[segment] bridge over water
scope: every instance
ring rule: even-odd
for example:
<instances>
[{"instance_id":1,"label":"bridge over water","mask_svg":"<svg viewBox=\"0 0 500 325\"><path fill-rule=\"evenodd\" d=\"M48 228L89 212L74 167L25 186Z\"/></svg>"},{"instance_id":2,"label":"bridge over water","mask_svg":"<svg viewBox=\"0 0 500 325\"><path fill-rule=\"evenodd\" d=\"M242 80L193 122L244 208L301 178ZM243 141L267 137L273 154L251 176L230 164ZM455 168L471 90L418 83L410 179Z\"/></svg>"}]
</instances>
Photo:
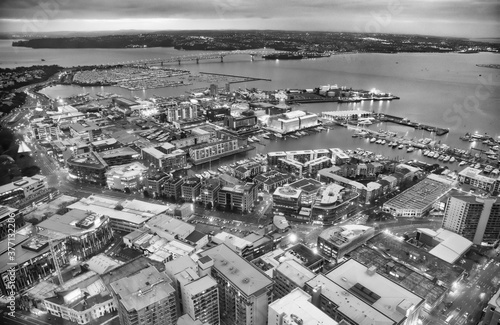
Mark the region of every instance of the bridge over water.
<instances>
[{"instance_id":1,"label":"bridge over water","mask_svg":"<svg viewBox=\"0 0 500 325\"><path fill-rule=\"evenodd\" d=\"M168 63L173 63L177 62L179 65L183 62L195 62L198 64L203 60L209 60L220 59L220 62L224 62L224 57L228 56L237 55L250 55L252 62L255 57L261 57L268 54L288 54L295 55L300 53L296 53L287 51L263 50L237 50L233 51L208 52L189 55L170 57L147 59L128 61L119 63L119 64L130 65L162 65Z\"/></svg>"},{"instance_id":2,"label":"bridge over water","mask_svg":"<svg viewBox=\"0 0 500 325\"><path fill-rule=\"evenodd\" d=\"M121 62L121 64L130 65L162 65L168 63L173 63L177 62L179 65L183 62L194 62L198 63L203 60L209 60L220 59L220 62L224 62L224 57L234 55L249 55L253 61L255 57L256 57L272 53L290 53L288 52L281 52L270 50L237 50L233 51L208 52L189 55L170 57L148 59L144 59L131 61Z\"/></svg>"}]
</instances>

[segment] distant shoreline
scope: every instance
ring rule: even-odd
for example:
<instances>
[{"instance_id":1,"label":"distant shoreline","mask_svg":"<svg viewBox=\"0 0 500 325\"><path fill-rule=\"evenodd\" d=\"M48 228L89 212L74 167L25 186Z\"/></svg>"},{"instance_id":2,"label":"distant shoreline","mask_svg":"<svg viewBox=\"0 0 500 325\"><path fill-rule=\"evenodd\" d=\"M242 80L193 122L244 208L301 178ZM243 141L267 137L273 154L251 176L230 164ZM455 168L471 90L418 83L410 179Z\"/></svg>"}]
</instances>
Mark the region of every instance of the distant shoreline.
<instances>
[{"instance_id":1,"label":"distant shoreline","mask_svg":"<svg viewBox=\"0 0 500 325\"><path fill-rule=\"evenodd\" d=\"M480 67L489 68L496 69L500 69L500 64L476 64L476 66Z\"/></svg>"}]
</instances>

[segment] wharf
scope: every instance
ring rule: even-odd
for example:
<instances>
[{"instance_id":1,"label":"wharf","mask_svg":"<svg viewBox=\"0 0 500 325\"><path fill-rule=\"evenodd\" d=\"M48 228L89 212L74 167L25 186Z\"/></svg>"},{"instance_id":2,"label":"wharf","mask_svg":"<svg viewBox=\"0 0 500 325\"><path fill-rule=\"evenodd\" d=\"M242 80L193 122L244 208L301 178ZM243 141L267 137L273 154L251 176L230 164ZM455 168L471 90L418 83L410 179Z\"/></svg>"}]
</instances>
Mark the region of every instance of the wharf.
<instances>
[{"instance_id":1,"label":"wharf","mask_svg":"<svg viewBox=\"0 0 500 325\"><path fill-rule=\"evenodd\" d=\"M439 136L446 135L449 131L449 129L440 128L423 124L417 123L418 122L413 122L405 118L400 117L386 114L374 113L374 117L383 122L390 122L411 127L417 129L421 129L425 130L429 132L435 132Z\"/></svg>"},{"instance_id":2,"label":"wharf","mask_svg":"<svg viewBox=\"0 0 500 325\"><path fill-rule=\"evenodd\" d=\"M200 75L213 75L225 77L241 78L245 80L239 81L228 82L231 84L251 81L272 81L271 79L261 78L252 77L236 75L228 74L224 74L208 72L199 72Z\"/></svg>"},{"instance_id":3,"label":"wharf","mask_svg":"<svg viewBox=\"0 0 500 325\"><path fill-rule=\"evenodd\" d=\"M318 103L329 102L348 103L352 103L366 101L388 101L400 99L399 97L395 96L366 97L348 97L328 96L324 96L314 93L302 91L300 92L295 91L289 93L289 97L286 102L290 104L305 103Z\"/></svg>"}]
</instances>

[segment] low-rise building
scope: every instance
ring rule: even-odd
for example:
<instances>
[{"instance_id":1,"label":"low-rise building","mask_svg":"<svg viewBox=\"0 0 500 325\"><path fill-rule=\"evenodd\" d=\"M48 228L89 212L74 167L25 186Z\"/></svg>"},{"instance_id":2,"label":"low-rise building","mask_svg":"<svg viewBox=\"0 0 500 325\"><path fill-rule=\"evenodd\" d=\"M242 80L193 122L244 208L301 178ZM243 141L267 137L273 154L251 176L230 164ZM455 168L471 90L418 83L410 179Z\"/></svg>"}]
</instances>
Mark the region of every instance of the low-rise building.
<instances>
[{"instance_id":1,"label":"low-rise building","mask_svg":"<svg viewBox=\"0 0 500 325\"><path fill-rule=\"evenodd\" d=\"M117 310L113 297L97 274L91 271L81 275L62 285L59 291L55 292L55 295L44 299L43 304L50 314L79 324L86 324L98 321L98 319Z\"/></svg>"},{"instance_id":2,"label":"low-rise building","mask_svg":"<svg viewBox=\"0 0 500 325\"><path fill-rule=\"evenodd\" d=\"M195 202L197 198L198 198L200 194L201 184L201 180L197 177L192 177L186 178L181 186L181 197L187 202Z\"/></svg>"},{"instance_id":3,"label":"low-rise building","mask_svg":"<svg viewBox=\"0 0 500 325\"><path fill-rule=\"evenodd\" d=\"M336 223L342 219L351 215L355 209L358 199L360 195L355 191L336 184L330 184L322 189L320 193L311 206L311 215L310 217L311 221L319 224L330 225Z\"/></svg>"},{"instance_id":4,"label":"low-rise building","mask_svg":"<svg viewBox=\"0 0 500 325\"><path fill-rule=\"evenodd\" d=\"M267 172L259 175L254 178L254 181L258 187L269 193L273 192L276 188L288 183L291 178L290 174L282 173L275 170L271 170Z\"/></svg>"},{"instance_id":5,"label":"low-rise building","mask_svg":"<svg viewBox=\"0 0 500 325\"><path fill-rule=\"evenodd\" d=\"M17 181L13 182L0 186L0 204L6 205L10 205L24 199L35 196L39 193L44 191L48 189L47 178L42 175L36 175L31 177L24 177Z\"/></svg>"},{"instance_id":6,"label":"low-rise building","mask_svg":"<svg viewBox=\"0 0 500 325\"><path fill-rule=\"evenodd\" d=\"M129 164L117 166L110 168L106 173L106 181L108 188L113 189L124 191L128 189L129 190L137 190L142 188L146 174L148 170L146 166L138 162L134 162Z\"/></svg>"},{"instance_id":7,"label":"low-rise building","mask_svg":"<svg viewBox=\"0 0 500 325\"><path fill-rule=\"evenodd\" d=\"M105 175L108 165L97 152L88 152L86 153L76 154L67 160L66 164L68 168L69 172L69 177L74 180L79 182L86 183L94 184L104 186L106 185L106 175Z\"/></svg>"},{"instance_id":8,"label":"low-rise building","mask_svg":"<svg viewBox=\"0 0 500 325\"><path fill-rule=\"evenodd\" d=\"M146 183L145 188L149 195L153 196L155 199L164 195L164 185L171 177L171 175L164 173L159 173L157 174L151 175L146 178Z\"/></svg>"},{"instance_id":9,"label":"low-rise building","mask_svg":"<svg viewBox=\"0 0 500 325\"><path fill-rule=\"evenodd\" d=\"M450 190L453 182L433 174L431 174L426 178L403 192L384 203L383 210L395 216L402 217L421 217L431 210L433 204Z\"/></svg>"},{"instance_id":10,"label":"low-rise building","mask_svg":"<svg viewBox=\"0 0 500 325\"><path fill-rule=\"evenodd\" d=\"M253 183L247 183L243 185L224 186L219 190L218 197L218 205L225 208L240 212L248 212L252 210L257 200L257 186Z\"/></svg>"},{"instance_id":11,"label":"low-rise building","mask_svg":"<svg viewBox=\"0 0 500 325\"><path fill-rule=\"evenodd\" d=\"M219 158L227 156L239 151L240 147L237 139L220 139L220 140L208 143L197 145L189 148L189 155L191 160L194 164L198 164L211 161Z\"/></svg>"},{"instance_id":12,"label":"low-rise building","mask_svg":"<svg viewBox=\"0 0 500 325\"><path fill-rule=\"evenodd\" d=\"M283 213L288 216L298 213L300 209L301 205L301 200L302 190L293 188L288 186L289 187L279 187L274 191L273 196L273 211Z\"/></svg>"},{"instance_id":13,"label":"low-rise building","mask_svg":"<svg viewBox=\"0 0 500 325\"><path fill-rule=\"evenodd\" d=\"M77 210L71 210L63 215L57 214L43 221L35 226L37 233L50 238L65 239L66 253L70 258L76 258L76 260L85 260L105 249L109 245L113 239L113 232L111 228L109 218L85 211Z\"/></svg>"},{"instance_id":14,"label":"low-rise building","mask_svg":"<svg viewBox=\"0 0 500 325\"><path fill-rule=\"evenodd\" d=\"M205 206L210 205L211 207L215 207L218 198L218 194L221 187L219 179L208 179L208 180L204 182L201 186L200 193L200 200Z\"/></svg>"},{"instance_id":15,"label":"low-rise building","mask_svg":"<svg viewBox=\"0 0 500 325\"><path fill-rule=\"evenodd\" d=\"M294 288L291 292L277 300L276 300L269 305L268 321L267 325L308 324L338 325L338 323L331 318L324 312L312 303L312 297L300 288Z\"/></svg>"},{"instance_id":16,"label":"low-rise building","mask_svg":"<svg viewBox=\"0 0 500 325\"><path fill-rule=\"evenodd\" d=\"M463 184L466 184L471 186L485 191L491 193L500 191L500 176L491 174L486 176L480 169L473 168L471 167L467 167L458 173L458 181Z\"/></svg>"},{"instance_id":17,"label":"low-rise building","mask_svg":"<svg viewBox=\"0 0 500 325\"><path fill-rule=\"evenodd\" d=\"M305 290L312 298L312 303L334 320L341 323L343 321L349 324L364 324L368 322L374 323L410 325L417 322L425 300L385 277L377 273L373 267L369 268L354 260L350 259L342 263L326 274L321 274L306 283Z\"/></svg>"},{"instance_id":18,"label":"low-rise building","mask_svg":"<svg viewBox=\"0 0 500 325\"><path fill-rule=\"evenodd\" d=\"M341 259L351 251L363 244L375 235L375 230L371 227L360 225L345 225L343 226L333 226L322 231L318 237L318 250L325 256L331 258L337 261Z\"/></svg>"},{"instance_id":19,"label":"low-rise building","mask_svg":"<svg viewBox=\"0 0 500 325\"><path fill-rule=\"evenodd\" d=\"M18 209L6 206L0 206L0 241L6 238L10 234L15 234L16 230L21 228L25 225L25 221L23 216Z\"/></svg>"}]
</instances>

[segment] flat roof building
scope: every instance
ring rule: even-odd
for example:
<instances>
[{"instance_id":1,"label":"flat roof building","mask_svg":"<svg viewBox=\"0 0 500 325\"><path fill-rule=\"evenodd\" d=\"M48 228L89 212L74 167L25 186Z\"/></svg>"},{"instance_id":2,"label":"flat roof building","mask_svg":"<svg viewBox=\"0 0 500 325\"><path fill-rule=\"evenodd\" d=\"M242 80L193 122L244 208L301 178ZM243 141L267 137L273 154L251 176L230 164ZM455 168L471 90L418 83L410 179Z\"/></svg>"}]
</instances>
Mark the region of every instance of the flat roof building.
<instances>
[{"instance_id":1,"label":"flat roof building","mask_svg":"<svg viewBox=\"0 0 500 325\"><path fill-rule=\"evenodd\" d=\"M319 325L335 325L339 324L320 309L312 304L312 297L300 288L296 288L285 296L269 304L268 325L286 325L290 324Z\"/></svg>"},{"instance_id":2,"label":"flat roof building","mask_svg":"<svg viewBox=\"0 0 500 325\"><path fill-rule=\"evenodd\" d=\"M150 266L132 275L125 277L110 283L111 290L117 302L118 313L121 324L153 325L156 324L174 324L177 319L177 308L175 294L175 290L171 285L171 281L168 276L159 272L154 266Z\"/></svg>"},{"instance_id":3,"label":"flat roof building","mask_svg":"<svg viewBox=\"0 0 500 325\"><path fill-rule=\"evenodd\" d=\"M322 231L318 237L318 250L325 256L333 258L338 261L351 251L364 243L375 235L375 230L371 227L360 225L345 225L341 226L333 226Z\"/></svg>"},{"instance_id":4,"label":"flat roof building","mask_svg":"<svg viewBox=\"0 0 500 325\"><path fill-rule=\"evenodd\" d=\"M421 217L431 209L434 203L451 189L451 183L432 176L426 178L403 192L384 203L383 210L395 216L402 217Z\"/></svg>"},{"instance_id":5,"label":"flat roof building","mask_svg":"<svg viewBox=\"0 0 500 325\"><path fill-rule=\"evenodd\" d=\"M417 228L417 240L433 248L429 252L429 253L453 265L459 259L472 247L473 242L451 231L441 228L435 231L427 228Z\"/></svg>"},{"instance_id":6,"label":"flat roof building","mask_svg":"<svg viewBox=\"0 0 500 325\"><path fill-rule=\"evenodd\" d=\"M483 320L483 324L486 325L496 325L500 323L500 288L491 298L488 303L488 305L486 308L486 312Z\"/></svg>"},{"instance_id":7,"label":"flat roof building","mask_svg":"<svg viewBox=\"0 0 500 325\"><path fill-rule=\"evenodd\" d=\"M363 325L374 324L403 324L408 325L416 323L425 300L409 291L387 278L377 273L375 268L369 268L354 260L350 259L338 265L327 274L321 274L306 283L305 291L312 296L312 303L336 321L340 322L345 319L346 323Z\"/></svg>"},{"instance_id":8,"label":"flat roof building","mask_svg":"<svg viewBox=\"0 0 500 325\"><path fill-rule=\"evenodd\" d=\"M500 175L493 176L492 174L488 175L483 175L482 170L470 167L467 167L458 173L458 181L463 184L467 184L471 186L485 191L491 193L495 191L499 192L500 184Z\"/></svg>"},{"instance_id":9,"label":"flat roof building","mask_svg":"<svg viewBox=\"0 0 500 325\"><path fill-rule=\"evenodd\" d=\"M279 299L285 296L297 288L303 288L306 282L310 280L316 276L316 274L294 259L284 261L276 267L273 271L273 280L275 281L274 288L274 298Z\"/></svg>"}]
</instances>

